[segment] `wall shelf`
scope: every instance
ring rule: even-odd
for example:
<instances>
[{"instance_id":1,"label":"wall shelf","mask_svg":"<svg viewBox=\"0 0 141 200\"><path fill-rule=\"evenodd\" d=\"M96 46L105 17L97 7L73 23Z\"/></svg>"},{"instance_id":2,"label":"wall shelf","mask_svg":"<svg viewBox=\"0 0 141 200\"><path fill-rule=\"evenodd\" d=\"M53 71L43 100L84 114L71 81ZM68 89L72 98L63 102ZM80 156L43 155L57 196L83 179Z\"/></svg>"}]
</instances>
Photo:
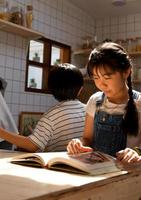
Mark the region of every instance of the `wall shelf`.
<instances>
[{"instance_id":1,"label":"wall shelf","mask_svg":"<svg viewBox=\"0 0 141 200\"><path fill-rule=\"evenodd\" d=\"M31 29L15 24L4 20L0 19L0 30L11 33L19 35L26 38L33 39L37 39L42 37L43 35L39 32L37 32Z\"/></svg>"},{"instance_id":2,"label":"wall shelf","mask_svg":"<svg viewBox=\"0 0 141 200\"><path fill-rule=\"evenodd\" d=\"M78 49L72 52L74 53L72 54L77 55L89 55L92 50L93 49ZM133 52L129 52L129 55L132 56L141 56L141 51L137 51Z\"/></svg>"},{"instance_id":3,"label":"wall shelf","mask_svg":"<svg viewBox=\"0 0 141 200\"><path fill-rule=\"evenodd\" d=\"M141 56L141 51L137 51L135 52L129 52L129 55L134 57L139 56Z\"/></svg>"},{"instance_id":4,"label":"wall shelf","mask_svg":"<svg viewBox=\"0 0 141 200\"><path fill-rule=\"evenodd\" d=\"M134 78L132 82L137 84L141 84L141 80L135 79Z\"/></svg>"},{"instance_id":5,"label":"wall shelf","mask_svg":"<svg viewBox=\"0 0 141 200\"><path fill-rule=\"evenodd\" d=\"M74 51L73 54L74 55L87 55L85 56L89 55L92 49L78 49Z\"/></svg>"}]
</instances>

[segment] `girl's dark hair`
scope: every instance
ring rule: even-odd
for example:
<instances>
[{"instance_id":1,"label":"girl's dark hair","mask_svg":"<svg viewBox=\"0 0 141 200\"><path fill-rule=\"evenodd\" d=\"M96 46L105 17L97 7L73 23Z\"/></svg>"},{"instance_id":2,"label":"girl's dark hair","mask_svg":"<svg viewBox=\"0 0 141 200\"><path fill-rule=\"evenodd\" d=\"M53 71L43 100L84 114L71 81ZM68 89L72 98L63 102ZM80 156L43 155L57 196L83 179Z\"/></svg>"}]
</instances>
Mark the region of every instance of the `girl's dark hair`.
<instances>
[{"instance_id":1,"label":"girl's dark hair","mask_svg":"<svg viewBox=\"0 0 141 200\"><path fill-rule=\"evenodd\" d=\"M83 85L83 76L79 69L75 66L71 64L65 63L53 67L49 73L48 84L49 91L53 94L56 99L60 101L67 100L73 100L77 98L79 90Z\"/></svg>"},{"instance_id":2,"label":"girl's dark hair","mask_svg":"<svg viewBox=\"0 0 141 200\"><path fill-rule=\"evenodd\" d=\"M93 75L93 70L94 68L98 69L100 67L105 67L106 69L107 65L111 70L121 72L123 72L133 67L133 65L131 59L130 59L128 54L124 48L118 44L111 42L105 42L98 46L91 52L87 66L87 71L90 77L91 76ZM138 114L136 106L134 101L132 87L131 76L131 72L129 76L127 79L128 90L129 98L127 105L125 109L126 112L125 113L123 121L123 129L126 134L137 136L139 128Z\"/></svg>"}]
</instances>

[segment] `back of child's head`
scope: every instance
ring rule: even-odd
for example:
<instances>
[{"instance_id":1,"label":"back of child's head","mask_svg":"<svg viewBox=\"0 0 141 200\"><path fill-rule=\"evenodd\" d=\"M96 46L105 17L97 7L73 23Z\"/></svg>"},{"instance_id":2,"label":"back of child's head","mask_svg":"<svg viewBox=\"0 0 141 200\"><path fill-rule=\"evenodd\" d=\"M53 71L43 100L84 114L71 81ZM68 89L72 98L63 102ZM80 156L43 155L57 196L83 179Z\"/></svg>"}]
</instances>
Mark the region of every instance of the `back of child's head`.
<instances>
[{"instance_id":1,"label":"back of child's head","mask_svg":"<svg viewBox=\"0 0 141 200\"><path fill-rule=\"evenodd\" d=\"M131 60L128 54L124 48L120 45L116 43L110 42L104 42L98 46L91 52L87 66L87 70L90 77L93 75L93 70L96 69L103 67L101 68L107 69L107 67L114 72L126 72L130 68L132 73L132 69L133 65ZM126 108L126 109L123 121L123 128L125 133L133 135L137 135L138 133L139 128L138 119L138 114L135 103L134 103L132 87L131 77L131 73L130 73L126 81L127 82L129 98Z\"/></svg>"},{"instance_id":2,"label":"back of child's head","mask_svg":"<svg viewBox=\"0 0 141 200\"><path fill-rule=\"evenodd\" d=\"M63 63L65 64L60 64L56 66L53 67L50 71L48 82L48 86L49 90L57 100L61 101L68 100L72 100L76 99L80 90L83 85L83 76L79 69L75 66L71 64L67 63Z\"/></svg>"}]
</instances>

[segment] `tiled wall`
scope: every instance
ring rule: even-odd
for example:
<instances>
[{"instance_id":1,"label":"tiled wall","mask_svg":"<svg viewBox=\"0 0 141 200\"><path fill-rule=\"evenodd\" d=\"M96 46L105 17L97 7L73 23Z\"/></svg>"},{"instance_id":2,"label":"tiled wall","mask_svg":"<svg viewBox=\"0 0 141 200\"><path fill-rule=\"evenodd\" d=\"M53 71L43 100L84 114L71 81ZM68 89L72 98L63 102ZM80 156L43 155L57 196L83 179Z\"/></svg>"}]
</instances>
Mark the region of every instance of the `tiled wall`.
<instances>
[{"instance_id":1,"label":"tiled wall","mask_svg":"<svg viewBox=\"0 0 141 200\"><path fill-rule=\"evenodd\" d=\"M5 78L8 84L5 93L5 99L12 113L18 126L18 119L20 111L36 111L42 112L47 111L50 107L56 103L55 99L51 95L34 93L25 92L24 89L25 74L26 62L26 55L28 40L22 37L13 34L0 31L0 77ZM34 18L33 25L33 29L43 33L46 37L66 44L70 45L73 49L80 44L81 44L82 36L89 35L94 35L95 28L94 20L79 9L70 4L69 0L9 0L10 4L13 2L19 5L24 9L26 4L33 4L33 12Z\"/></svg>"},{"instance_id":2,"label":"tiled wall","mask_svg":"<svg viewBox=\"0 0 141 200\"><path fill-rule=\"evenodd\" d=\"M97 20L96 23L96 35L97 35L99 40L104 40L105 38L109 38L113 40L130 38L139 37L141 36L141 13L136 13L138 14L125 16L115 17L108 17L103 20L104 19Z\"/></svg>"},{"instance_id":3,"label":"tiled wall","mask_svg":"<svg viewBox=\"0 0 141 200\"><path fill-rule=\"evenodd\" d=\"M104 20L102 19L96 21L96 26L95 28L97 37L99 41L102 41L106 39L106 38L111 39L114 41L118 39L122 39L124 40L128 38L132 38L141 37L141 13L137 13L137 14L125 16L117 17L108 17L105 19ZM139 72L141 71L141 56L133 57L131 55L131 57L133 64L133 72L134 70L133 78L141 80L139 76ZM137 90L141 91L141 83L139 82L134 82L133 80L133 88Z\"/></svg>"},{"instance_id":4,"label":"tiled wall","mask_svg":"<svg viewBox=\"0 0 141 200\"><path fill-rule=\"evenodd\" d=\"M9 0L10 4L12 1L21 6L25 9L25 5L29 4L33 4L33 12L34 18L33 25L33 29L43 33L46 37L69 45L72 47L72 50L79 46L82 42L82 37L88 35L92 36L97 35L97 38L100 42L106 38L110 38L114 40L121 38L134 37L141 36L141 13L134 15L118 17L108 17L103 20L94 20L80 9L72 5L69 0ZM38 111L43 112L47 110L56 103L55 99L51 95L34 93L25 92L24 89L25 74L26 62L26 55L28 40L20 36L0 31L0 76L6 79L8 84L6 89L5 96L6 101L12 113L18 126L18 116L21 111Z\"/></svg>"}]
</instances>

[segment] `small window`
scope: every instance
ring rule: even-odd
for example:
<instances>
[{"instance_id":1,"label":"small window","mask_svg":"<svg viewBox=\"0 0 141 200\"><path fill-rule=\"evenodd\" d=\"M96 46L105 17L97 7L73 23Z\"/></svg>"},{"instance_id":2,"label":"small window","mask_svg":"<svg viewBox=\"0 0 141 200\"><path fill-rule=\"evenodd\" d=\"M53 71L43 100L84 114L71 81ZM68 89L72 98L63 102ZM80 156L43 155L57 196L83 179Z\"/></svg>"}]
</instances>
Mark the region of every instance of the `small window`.
<instances>
[{"instance_id":1,"label":"small window","mask_svg":"<svg viewBox=\"0 0 141 200\"><path fill-rule=\"evenodd\" d=\"M29 49L29 60L35 61L38 62L43 63L43 59L44 45L42 42L38 42L38 41L31 40L30 42Z\"/></svg>"},{"instance_id":2,"label":"small window","mask_svg":"<svg viewBox=\"0 0 141 200\"><path fill-rule=\"evenodd\" d=\"M43 69L35 66L29 65L28 68L28 88L33 88L42 89L42 81L43 73Z\"/></svg>"},{"instance_id":3,"label":"small window","mask_svg":"<svg viewBox=\"0 0 141 200\"><path fill-rule=\"evenodd\" d=\"M58 47L52 46L52 50L51 59L51 65L55 65L59 63L60 63L61 59L61 49Z\"/></svg>"},{"instance_id":4,"label":"small window","mask_svg":"<svg viewBox=\"0 0 141 200\"><path fill-rule=\"evenodd\" d=\"M60 63L64 63L65 62L70 63L70 60L71 50L70 46L47 39L43 38L44 39L36 40L31 40L29 44L27 59L27 65L26 76L25 89L26 91L37 92L45 93L49 92L48 89L48 79L50 68L55 65Z\"/></svg>"}]
</instances>

